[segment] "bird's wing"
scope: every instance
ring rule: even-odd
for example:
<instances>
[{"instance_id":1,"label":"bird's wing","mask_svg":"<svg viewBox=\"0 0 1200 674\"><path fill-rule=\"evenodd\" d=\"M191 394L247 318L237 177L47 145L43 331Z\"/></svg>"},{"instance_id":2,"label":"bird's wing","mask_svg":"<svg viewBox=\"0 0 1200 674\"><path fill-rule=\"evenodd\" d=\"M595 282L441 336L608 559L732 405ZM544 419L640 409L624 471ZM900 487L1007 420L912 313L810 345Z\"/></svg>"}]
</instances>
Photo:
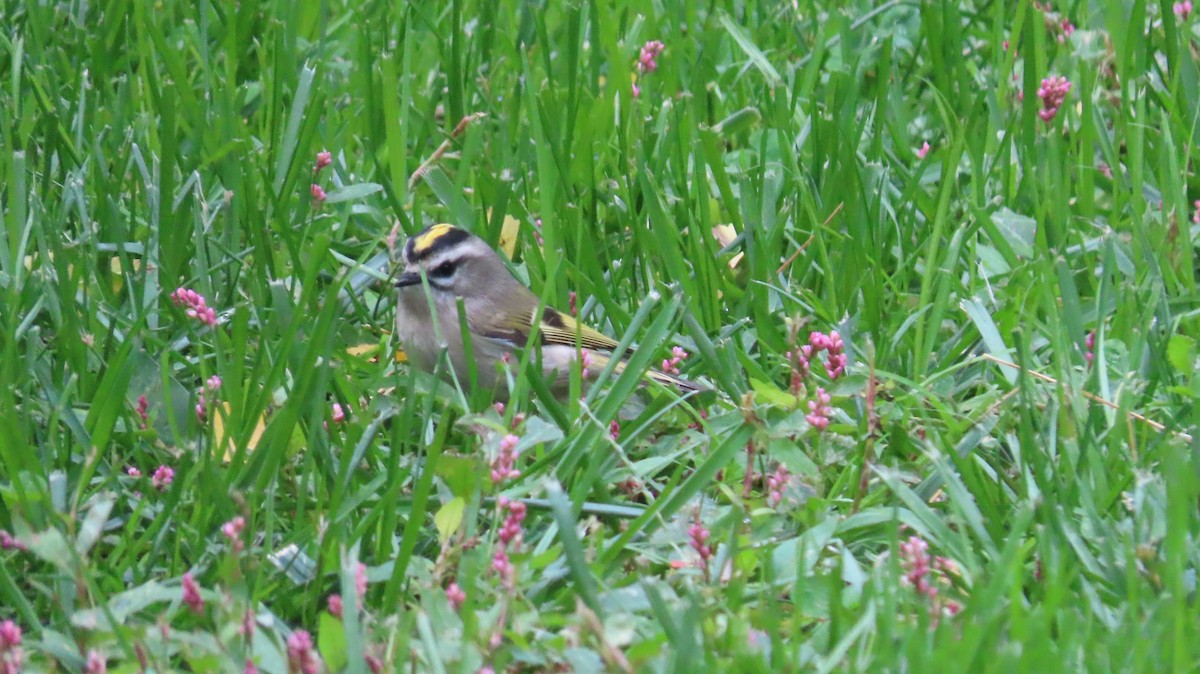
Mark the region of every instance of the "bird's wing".
<instances>
[{"instance_id":1,"label":"bird's wing","mask_svg":"<svg viewBox=\"0 0 1200 674\"><path fill-rule=\"evenodd\" d=\"M603 334L550 307L545 307L539 316L535 305L533 309L505 308L500 311L501 315L510 318L503 318L490 325L473 326L480 334L495 339L507 341L519 346L524 346L527 342L536 318L539 325L540 342L544 345L554 345L579 346L592 350L614 351L619 346L618 342ZM512 298L517 301L521 298Z\"/></svg>"},{"instance_id":2,"label":"bird's wing","mask_svg":"<svg viewBox=\"0 0 1200 674\"><path fill-rule=\"evenodd\" d=\"M577 345L589 351L592 365L598 371L608 365L613 355L599 352L615 352L620 343L611 338L550 307L544 308L539 318L534 310L521 310L514 307L501 308L501 314L513 318L502 319L488 326L473 325L473 330L482 336L515 347L526 346L535 318L539 321L540 344L544 346L566 346L574 349ZM703 385L688 381L654 369L645 371L645 378L676 389L683 393L708 390ZM615 370L618 374L627 367L623 360L617 363ZM513 298L514 305L522 298Z\"/></svg>"},{"instance_id":3,"label":"bird's wing","mask_svg":"<svg viewBox=\"0 0 1200 674\"><path fill-rule=\"evenodd\" d=\"M617 341L579 322L569 315L560 312L547 306L543 311L540 320L539 330L542 336L542 344L558 344L573 346L577 343L582 347L609 351L615 351L619 345Z\"/></svg>"},{"instance_id":4,"label":"bird's wing","mask_svg":"<svg viewBox=\"0 0 1200 674\"><path fill-rule=\"evenodd\" d=\"M681 393L697 392L709 390L706 386L679 378L655 369L649 369L643 374L644 378L676 389ZM591 364L598 370L602 369L607 366L611 358L605 355L593 354L590 357ZM613 371L618 374L624 371L626 367L626 361L619 361Z\"/></svg>"}]
</instances>

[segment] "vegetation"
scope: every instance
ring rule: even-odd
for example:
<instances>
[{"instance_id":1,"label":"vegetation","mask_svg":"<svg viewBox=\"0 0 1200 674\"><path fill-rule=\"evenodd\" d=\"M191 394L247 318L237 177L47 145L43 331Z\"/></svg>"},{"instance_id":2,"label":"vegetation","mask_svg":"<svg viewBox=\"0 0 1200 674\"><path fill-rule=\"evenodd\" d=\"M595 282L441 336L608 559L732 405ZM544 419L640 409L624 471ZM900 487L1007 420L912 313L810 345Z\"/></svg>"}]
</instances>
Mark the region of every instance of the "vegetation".
<instances>
[{"instance_id":1,"label":"vegetation","mask_svg":"<svg viewBox=\"0 0 1200 674\"><path fill-rule=\"evenodd\" d=\"M1189 2L697 2L202 3L0 2L0 294L0 671L458 672L595 671L1195 671L1200 664L1197 594L1200 518L1197 244L1200 32ZM393 338L390 249L437 221L466 227L502 249L539 297L637 349L625 372L587 373L603 382L563 402L550 398L527 352L506 405L407 368ZM715 390L688 398L637 382L646 367L672 369Z\"/></svg>"}]
</instances>

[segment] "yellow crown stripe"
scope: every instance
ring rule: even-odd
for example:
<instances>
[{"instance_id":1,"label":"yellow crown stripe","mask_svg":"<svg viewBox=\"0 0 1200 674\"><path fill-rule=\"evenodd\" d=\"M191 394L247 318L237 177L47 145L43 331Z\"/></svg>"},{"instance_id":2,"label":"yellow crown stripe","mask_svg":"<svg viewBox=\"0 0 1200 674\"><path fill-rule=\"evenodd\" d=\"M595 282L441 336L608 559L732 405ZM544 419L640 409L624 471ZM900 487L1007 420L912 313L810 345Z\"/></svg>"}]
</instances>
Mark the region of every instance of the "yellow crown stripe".
<instances>
[{"instance_id":1,"label":"yellow crown stripe","mask_svg":"<svg viewBox=\"0 0 1200 674\"><path fill-rule=\"evenodd\" d=\"M414 253L421 254L426 252L433 247L436 242L447 234L455 229L454 225L446 224L437 224L432 226L415 240L413 248Z\"/></svg>"}]
</instances>

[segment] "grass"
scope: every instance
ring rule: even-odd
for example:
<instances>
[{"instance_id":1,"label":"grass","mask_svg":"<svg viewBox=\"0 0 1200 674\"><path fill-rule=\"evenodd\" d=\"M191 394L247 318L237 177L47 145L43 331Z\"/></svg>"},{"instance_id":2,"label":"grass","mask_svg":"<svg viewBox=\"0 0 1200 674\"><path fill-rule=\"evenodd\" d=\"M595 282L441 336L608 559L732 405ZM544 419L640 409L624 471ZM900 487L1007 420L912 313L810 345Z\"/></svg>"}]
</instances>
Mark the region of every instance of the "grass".
<instances>
[{"instance_id":1,"label":"grass","mask_svg":"<svg viewBox=\"0 0 1200 674\"><path fill-rule=\"evenodd\" d=\"M0 619L21 627L24 671L246 671L301 671L299 631L310 633L326 670L501 671L1194 671L1200 664L1196 574L1200 562L1197 243L1198 20L1165 2L985 3L632 3L191 3L0 3L0 204L0 530ZM629 370L562 404L526 375L500 414L480 392L444 388L395 359L387 243L436 222L451 222L511 248L514 272L544 300L639 348ZM621 414L642 370L670 357L673 345L689 351L683 375L712 382L719 394L689 400L651 389L636 417ZM833 380L819 358L793 387L794 354L811 333L837 330L844 341L849 371ZM517 435L520 477L493 486L489 466L505 434ZM169 299L178 286L203 294L219 321L208 327ZM1060 110L1045 123L1039 84L1053 74L1072 83ZM818 386L831 395L832 421L823 431L806 418ZM653 72L638 68L640 48L653 39L666 44ZM507 517L523 531L507 548L499 536ZM330 594L345 596L341 619L328 612ZM160 465L174 471L170 485L151 482ZM512 570L492 569L502 549Z\"/></svg>"}]
</instances>

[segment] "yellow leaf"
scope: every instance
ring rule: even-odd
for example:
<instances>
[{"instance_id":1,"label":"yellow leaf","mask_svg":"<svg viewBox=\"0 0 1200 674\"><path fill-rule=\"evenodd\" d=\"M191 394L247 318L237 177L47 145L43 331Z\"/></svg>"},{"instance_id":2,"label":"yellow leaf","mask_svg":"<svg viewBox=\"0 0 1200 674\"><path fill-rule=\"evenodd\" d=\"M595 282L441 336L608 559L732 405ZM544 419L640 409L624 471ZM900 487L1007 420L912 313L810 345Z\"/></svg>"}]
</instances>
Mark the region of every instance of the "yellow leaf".
<instances>
[{"instance_id":1,"label":"yellow leaf","mask_svg":"<svg viewBox=\"0 0 1200 674\"><path fill-rule=\"evenodd\" d=\"M435 524L441 545L445 545L461 525L463 521L466 502L462 497L455 497L443 505L435 516Z\"/></svg>"},{"instance_id":2,"label":"yellow leaf","mask_svg":"<svg viewBox=\"0 0 1200 674\"><path fill-rule=\"evenodd\" d=\"M499 247L511 261L515 251L515 247L520 227L520 222L515 218L509 215L505 215L503 224L499 241Z\"/></svg>"},{"instance_id":3,"label":"yellow leaf","mask_svg":"<svg viewBox=\"0 0 1200 674\"><path fill-rule=\"evenodd\" d=\"M407 354L401 349L396 349L394 356L394 363L399 364L406 363L408 360Z\"/></svg>"},{"instance_id":4,"label":"yellow leaf","mask_svg":"<svg viewBox=\"0 0 1200 674\"><path fill-rule=\"evenodd\" d=\"M225 420L231 413L231 405L227 402L222 402L213 420L214 432L216 440L216 446L222 450L222 459L226 464L233 459L236 449L232 436L227 433L225 426ZM247 453L255 449L265 430L265 415L260 415L246 444Z\"/></svg>"},{"instance_id":5,"label":"yellow leaf","mask_svg":"<svg viewBox=\"0 0 1200 674\"><path fill-rule=\"evenodd\" d=\"M712 234L720 244L723 247L729 246L737 237L737 231L731 224L715 225L711 231ZM732 270L739 264L744 255L742 252L738 252L728 261L728 265Z\"/></svg>"},{"instance_id":6,"label":"yellow leaf","mask_svg":"<svg viewBox=\"0 0 1200 674\"><path fill-rule=\"evenodd\" d=\"M346 348L346 353L351 356L358 357L373 352L378 349L379 345L378 343L363 343Z\"/></svg>"}]
</instances>

